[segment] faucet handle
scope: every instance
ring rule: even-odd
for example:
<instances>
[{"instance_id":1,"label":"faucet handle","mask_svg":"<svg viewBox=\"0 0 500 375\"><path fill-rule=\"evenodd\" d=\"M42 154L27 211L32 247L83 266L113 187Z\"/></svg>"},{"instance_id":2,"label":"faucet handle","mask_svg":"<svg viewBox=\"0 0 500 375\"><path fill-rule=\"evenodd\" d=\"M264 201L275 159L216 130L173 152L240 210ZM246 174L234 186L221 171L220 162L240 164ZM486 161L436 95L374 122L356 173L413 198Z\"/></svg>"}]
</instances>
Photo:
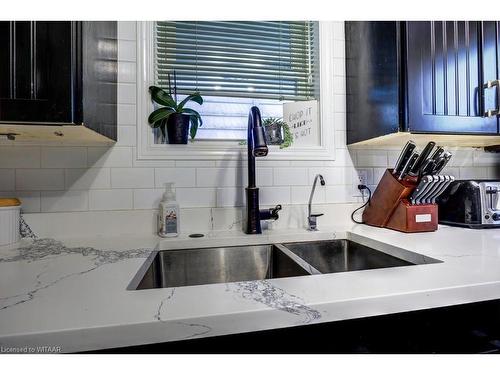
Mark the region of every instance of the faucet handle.
<instances>
[{"instance_id":1,"label":"faucet handle","mask_svg":"<svg viewBox=\"0 0 500 375\"><path fill-rule=\"evenodd\" d=\"M325 215L323 213L320 213L316 214L311 214L310 217L315 217L313 218L319 217Z\"/></svg>"},{"instance_id":2,"label":"faucet handle","mask_svg":"<svg viewBox=\"0 0 500 375\"><path fill-rule=\"evenodd\" d=\"M282 210L282 206L279 204L274 207L275 208L264 209L260 210L260 219L263 220L278 220L279 216L278 211Z\"/></svg>"}]
</instances>

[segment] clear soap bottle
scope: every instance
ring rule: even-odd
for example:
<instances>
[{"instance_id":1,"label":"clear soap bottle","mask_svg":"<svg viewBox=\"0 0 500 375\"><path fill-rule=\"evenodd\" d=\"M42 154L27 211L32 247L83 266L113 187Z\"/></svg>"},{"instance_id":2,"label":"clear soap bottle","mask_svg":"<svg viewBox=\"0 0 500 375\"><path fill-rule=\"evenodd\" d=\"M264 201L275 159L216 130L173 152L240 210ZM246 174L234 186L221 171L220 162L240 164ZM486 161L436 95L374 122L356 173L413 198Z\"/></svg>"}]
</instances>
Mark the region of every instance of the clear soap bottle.
<instances>
[{"instance_id":1,"label":"clear soap bottle","mask_svg":"<svg viewBox=\"0 0 500 375\"><path fill-rule=\"evenodd\" d=\"M175 237L179 235L180 229L180 220L179 222L180 213L179 206L176 200L175 185L174 183L167 183L165 192L159 206L159 226L158 235L161 237Z\"/></svg>"}]
</instances>

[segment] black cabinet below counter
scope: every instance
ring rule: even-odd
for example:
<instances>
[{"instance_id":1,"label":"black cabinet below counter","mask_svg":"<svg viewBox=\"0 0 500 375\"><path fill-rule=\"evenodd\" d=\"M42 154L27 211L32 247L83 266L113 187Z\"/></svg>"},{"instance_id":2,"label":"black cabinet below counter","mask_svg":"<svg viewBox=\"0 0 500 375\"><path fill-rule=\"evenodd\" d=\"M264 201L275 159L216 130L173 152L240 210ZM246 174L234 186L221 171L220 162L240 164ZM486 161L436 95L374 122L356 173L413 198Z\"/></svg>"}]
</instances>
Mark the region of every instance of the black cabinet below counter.
<instances>
[{"instance_id":1,"label":"black cabinet below counter","mask_svg":"<svg viewBox=\"0 0 500 375\"><path fill-rule=\"evenodd\" d=\"M117 22L26 21L0 21L0 42L3 47L0 52L0 135L12 134L17 140L34 141L55 140L60 142L83 143L111 143L117 139Z\"/></svg>"},{"instance_id":2,"label":"black cabinet below counter","mask_svg":"<svg viewBox=\"0 0 500 375\"><path fill-rule=\"evenodd\" d=\"M444 145L465 146L488 146L500 144L498 108L499 108L500 22L447 21L443 22L378 22L365 22L346 22L347 143L353 145L359 144L384 145L399 145L408 139L425 142L432 139Z\"/></svg>"}]
</instances>

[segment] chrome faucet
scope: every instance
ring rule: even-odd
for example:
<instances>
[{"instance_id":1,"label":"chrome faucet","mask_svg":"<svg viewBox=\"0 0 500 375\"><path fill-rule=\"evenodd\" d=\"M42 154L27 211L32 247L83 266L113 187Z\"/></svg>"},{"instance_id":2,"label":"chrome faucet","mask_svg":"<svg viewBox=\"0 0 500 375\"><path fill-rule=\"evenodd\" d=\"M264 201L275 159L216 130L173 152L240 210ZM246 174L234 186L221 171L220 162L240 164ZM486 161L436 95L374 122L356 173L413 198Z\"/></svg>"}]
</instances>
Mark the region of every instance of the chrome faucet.
<instances>
[{"instance_id":1,"label":"chrome faucet","mask_svg":"<svg viewBox=\"0 0 500 375\"><path fill-rule=\"evenodd\" d=\"M276 220L279 218L278 211L282 208L280 204L273 208L261 210L259 208L259 190L256 186L255 157L265 157L268 153L268 149L264 129L262 125L261 115L259 110L255 105L250 110L248 120L247 144L248 156L248 187L245 189L246 193L246 224L245 233L250 234L258 234L262 233L260 220Z\"/></svg>"},{"instance_id":2,"label":"chrome faucet","mask_svg":"<svg viewBox=\"0 0 500 375\"><path fill-rule=\"evenodd\" d=\"M312 202L317 182L318 178L320 180L320 184L324 187L325 183L323 176L321 174L317 174L315 177L310 195L308 205L308 230L312 231L316 231L317 229L317 217L321 216L324 214L322 213L316 214L312 214L311 211Z\"/></svg>"}]
</instances>

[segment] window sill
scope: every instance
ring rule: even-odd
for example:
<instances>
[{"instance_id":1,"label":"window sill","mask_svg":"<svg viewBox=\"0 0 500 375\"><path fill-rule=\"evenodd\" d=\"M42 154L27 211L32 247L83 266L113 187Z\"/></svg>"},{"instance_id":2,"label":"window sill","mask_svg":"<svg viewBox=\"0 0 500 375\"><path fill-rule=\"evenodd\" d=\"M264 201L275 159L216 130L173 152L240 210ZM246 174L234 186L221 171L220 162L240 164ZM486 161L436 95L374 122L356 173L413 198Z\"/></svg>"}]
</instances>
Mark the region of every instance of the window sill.
<instances>
[{"instance_id":1,"label":"window sill","mask_svg":"<svg viewBox=\"0 0 500 375\"><path fill-rule=\"evenodd\" d=\"M142 152L137 155L137 160L239 160L246 159L247 145L242 145L237 141L195 141L186 145L154 144L141 148ZM265 160L333 160L332 152L326 147L315 146L307 147L294 147L293 145L285 149L281 149L276 145L270 145L268 154Z\"/></svg>"}]
</instances>

